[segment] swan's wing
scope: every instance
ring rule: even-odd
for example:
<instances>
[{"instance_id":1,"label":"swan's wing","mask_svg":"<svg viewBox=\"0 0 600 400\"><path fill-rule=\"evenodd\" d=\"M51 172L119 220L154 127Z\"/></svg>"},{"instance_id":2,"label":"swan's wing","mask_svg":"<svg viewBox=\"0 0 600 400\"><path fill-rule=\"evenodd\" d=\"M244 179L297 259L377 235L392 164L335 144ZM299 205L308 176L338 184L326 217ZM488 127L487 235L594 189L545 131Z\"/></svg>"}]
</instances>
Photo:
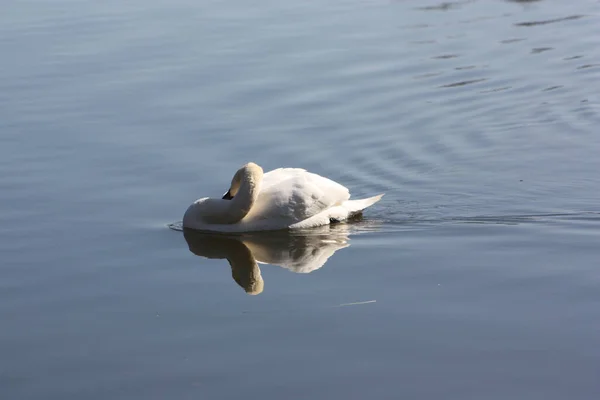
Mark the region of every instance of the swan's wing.
<instances>
[{"instance_id":1,"label":"swan's wing","mask_svg":"<svg viewBox=\"0 0 600 400\"><path fill-rule=\"evenodd\" d=\"M291 178L304 174L308 173L305 169L297 168L279 168L268 172L264 174L261 186L263 190L267 189L272 186L280 183Z\"/></svg>"},{"instance_id":2,"label":"swan's wing","mask_svg":"<svg viewBox=\"0 0 600 400\"><path fill-rule=\"evenodd\" d=\"M308 218L349 199L350 195L347 188L334 181L301 169L289 168L281 168L268 173L264 176L258 201L257 208L261 218L284 220L291 224Z\"/></svg>"}]
</instances>

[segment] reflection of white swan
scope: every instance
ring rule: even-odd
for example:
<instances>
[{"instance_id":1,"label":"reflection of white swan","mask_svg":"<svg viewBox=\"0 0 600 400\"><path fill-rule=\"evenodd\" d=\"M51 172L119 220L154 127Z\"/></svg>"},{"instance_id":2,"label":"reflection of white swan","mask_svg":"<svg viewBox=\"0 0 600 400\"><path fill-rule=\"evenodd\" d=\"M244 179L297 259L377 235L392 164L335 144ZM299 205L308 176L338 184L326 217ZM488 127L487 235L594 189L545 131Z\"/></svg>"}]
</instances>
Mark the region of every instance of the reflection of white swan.
<instances>
[{"instance_id":1,"label":"reflection of white swan","mask_svg":"<svg viewBox=\"0 0 600 400\"><path fill-rule=\"evenodd\" d=\"M321 227L305 231L280 232L274 233L265 232L261 233L234 235L214 234L185 229L184 235L189 247L190 251L199 256L210 258L227 259L232 269L232 278L250 294L258 294L263 291L264 283L257 263L277 265L297 273L308 273L321 268L336 251L349 246L348 239L348 225L342 224Z\"/></svg>"},{"instance_id":2,"label":"reflection of white swan","mask_svg":"<svg viewBox=\"0 0 600 400\"><path fill-rule=\"evenodd\" d=\"M236 172L232 180L230 189L222 199L202 198L190 205L183 218L183 227L199 230L221 232L244 232L270 230L308 228L345 220L361 213L364 209L380 200L383 195L357 200L349 200L350 196L348 189L333 181L302 169L290 168L281 168L263 174L262 168L254 163L248 163Z\"/></svg>"}]
</instances>

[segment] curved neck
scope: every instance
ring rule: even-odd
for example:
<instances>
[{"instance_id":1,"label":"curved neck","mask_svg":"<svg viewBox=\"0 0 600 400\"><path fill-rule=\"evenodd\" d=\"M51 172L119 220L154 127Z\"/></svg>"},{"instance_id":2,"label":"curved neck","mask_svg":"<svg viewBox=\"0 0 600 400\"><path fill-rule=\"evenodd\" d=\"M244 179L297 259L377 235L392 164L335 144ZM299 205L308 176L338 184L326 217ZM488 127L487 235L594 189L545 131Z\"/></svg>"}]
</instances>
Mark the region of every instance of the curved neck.
<instances>
[{"instance_id":1,"label":"curved neck","mask_svg":"<svg viewBox=\"0 0 600 400\"><path fill-rule=\"evenodd\" d=\"M234 223L238 222L246 216L254 204L258 196L260 189L261 181L251 174L246 174L242 177L240 186L236 194L233 199L228 201L229 205L228 210L228 221L223 223Z\"/></svg>"}]
</instances>

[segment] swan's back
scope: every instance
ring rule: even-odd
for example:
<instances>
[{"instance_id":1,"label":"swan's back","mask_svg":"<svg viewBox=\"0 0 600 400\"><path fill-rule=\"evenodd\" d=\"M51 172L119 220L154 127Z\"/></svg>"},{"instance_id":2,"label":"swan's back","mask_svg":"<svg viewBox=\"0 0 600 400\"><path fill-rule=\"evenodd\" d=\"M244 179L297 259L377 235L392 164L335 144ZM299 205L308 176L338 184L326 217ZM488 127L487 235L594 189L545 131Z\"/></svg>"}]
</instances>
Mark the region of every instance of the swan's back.
<instances>
[{"instance_id":1,"label":"swan's back","mask_svg":"<svg viewBox=\"0 0 600 400\"><path fill-rule=\"evenodd\" d=\"M267 219L290 225L307 219L327 209L341 204L350 198L349 190L340 184L331 180L299 168L281 168L268 172L264 175L259 196L256 203L248 217L252 219Z\"/></svg>"}]
</instances>

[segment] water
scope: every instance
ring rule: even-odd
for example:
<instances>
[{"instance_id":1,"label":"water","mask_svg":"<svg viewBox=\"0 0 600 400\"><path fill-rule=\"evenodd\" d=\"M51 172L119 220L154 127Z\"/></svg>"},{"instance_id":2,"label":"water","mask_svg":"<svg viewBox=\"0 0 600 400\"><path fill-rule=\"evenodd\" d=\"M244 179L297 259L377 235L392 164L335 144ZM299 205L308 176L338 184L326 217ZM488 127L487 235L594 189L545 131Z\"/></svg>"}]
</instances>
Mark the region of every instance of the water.
<instances>
[{"instance_id":1,"label":"water","mask_svg":"<svg viewBox=\"0 0 600 400\"><path fill-rule=\"evenodd\" d=\"M3 399L21 399L308 398L593 399L600 393L600 275L598 271L600 228L600 97L600 4L596 1L423 1L345 0L309 2L250 1L29 1L5 3L0 18L0 225L0 391ZM341 182L357 197L386 192L386 196L357 223L288 236L205 238L170 230L166 225L179 221L187 205L199 196L223 194L236 167L251 159L267 169L283 166L303 167ZM266 260L283 266L256 264Z\"/></svg>"}]
</instances>

